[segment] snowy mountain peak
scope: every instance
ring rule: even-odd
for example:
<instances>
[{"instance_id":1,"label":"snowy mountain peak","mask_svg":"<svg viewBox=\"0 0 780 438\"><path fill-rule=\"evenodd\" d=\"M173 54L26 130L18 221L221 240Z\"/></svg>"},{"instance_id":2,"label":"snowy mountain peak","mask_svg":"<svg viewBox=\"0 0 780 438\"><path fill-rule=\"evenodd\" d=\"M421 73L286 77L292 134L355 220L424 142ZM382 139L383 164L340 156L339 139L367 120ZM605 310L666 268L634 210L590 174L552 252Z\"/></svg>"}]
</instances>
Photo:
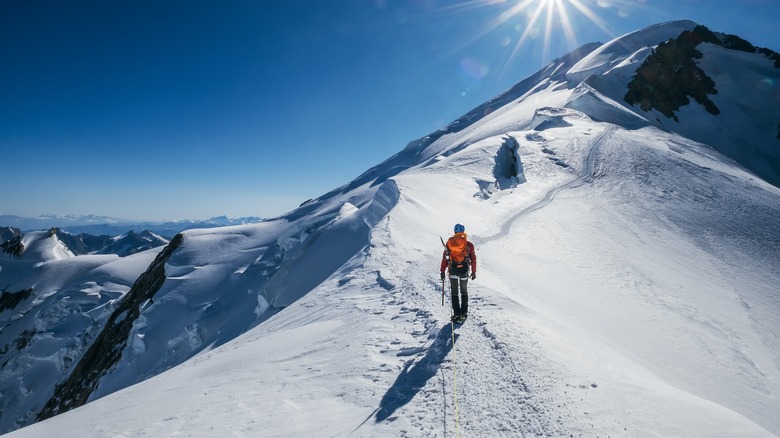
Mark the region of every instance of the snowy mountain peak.
<instances>
[{"instance_id":1,"label":"snowy mountain peak","mask_svg":"<svg viewBox=\"0 0 780 438\"><path fill-rule=\"evenodd\" d=\"M647 53L653 50L657 45L670 39L678 37L684 31L690 31L698 25L692 21L684 20L659 24L618 37L602 45L585 56L566 72L567 79L574 85L581 83L589 76L594 75L600 76L607 75L616 67L622 66L627 62L631 63L643 60Z\"/></svg>"},{"instance_id":2,"label":"snowy mountain peak","mask_svg":"<svg viewBox=\"0 0 780 438\"><path fill-rule=\"evenodd\" d=\"M780 94L780 54L768 49L760 49L736 36L715 33L690 21L678 21L655 26L615 39L589 54L570 70L567 75L572 83L578 83L576 91L566 106L584 111L594 118L632 128L651 125L703 143L741 164L761 178L780 187L780 108L777 104Z\"/></svg>"},{"instance_id":3,"label":"snowy mountain peak","mask_svg":"<svg viewBox=\"0 0 780 438\"><path fill-rule=\"evenodd\" d=\"M262 434L266 435L449 436L455 426L465 435L780 436L780 334L777 286L780 282L780 188L770 184L779 114L774 95L747 89L780 79L769 52L737 51L706 39L689 49L690 32L705 32L694 23L685 21L654 26L600 45L592 43L554 61L510 89L438 131L416 141L352 181L276 219L259 223L184 231L164 247L125 257L90 255L67 257L41 264L7 255L0 259L0 364L0 432L60 414L11 434L17 436L108 434L134 436ZM672 66L651 60L668 49L712 79L718 92L705 95L720 111L715 115L694 97L667 114L651 94L651 107L626 102L630 84L653 64L664 77ZM440 282L441 243L455 222L465 224L479 260L476 279L468 282L469 320L459 328L450 324L449 286ZM27 243L49 248L56 241L39 234Z\"/></svg>"},{"instance_id":4,"label":"snowy mountain peak","mask_svg":"<svg viewBox=\"0 0 780 438\"><path fill-rule=\"evenodd\" d=\"M47 231L32 232L23 236L21 243L22 250L20 257L26 260L37 260L42 262L46 262L73 257L75 256L68 248L57 236L57 229L54 228Z\"/></svg>"}]
</instances>

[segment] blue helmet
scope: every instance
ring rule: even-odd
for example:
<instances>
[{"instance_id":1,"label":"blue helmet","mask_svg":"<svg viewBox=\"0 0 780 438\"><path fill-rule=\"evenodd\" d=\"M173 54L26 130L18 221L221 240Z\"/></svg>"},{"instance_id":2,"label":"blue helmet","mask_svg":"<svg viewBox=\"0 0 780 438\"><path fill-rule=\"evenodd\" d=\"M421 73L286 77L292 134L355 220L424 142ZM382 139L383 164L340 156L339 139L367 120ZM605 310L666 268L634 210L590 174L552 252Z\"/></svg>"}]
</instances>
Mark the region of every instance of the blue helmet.
<instances>
[{"instance_id":1,"label":"blue helmet","mask_svg":"<svg viewBox=\"0 0 780 438\"><path fill-rule=\"evenodd\" d=\"M454 232L456 233L460 233L465 232L465 226L461 224L456 224L454 227Z\"/></svg>"}]
</instances>

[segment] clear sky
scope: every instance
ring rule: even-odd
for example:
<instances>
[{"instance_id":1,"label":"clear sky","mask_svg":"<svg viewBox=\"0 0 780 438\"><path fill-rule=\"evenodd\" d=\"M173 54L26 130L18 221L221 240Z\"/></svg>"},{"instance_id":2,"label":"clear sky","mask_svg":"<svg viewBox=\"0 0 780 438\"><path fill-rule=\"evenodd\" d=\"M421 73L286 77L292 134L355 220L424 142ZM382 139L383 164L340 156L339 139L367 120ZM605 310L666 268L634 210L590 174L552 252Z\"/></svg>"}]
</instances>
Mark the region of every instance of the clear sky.
<instances>
[{"instance_id":1,"label":"clear sky","mask_svg":"<svg viewBox=\"0 0 780 438\"><path fill-rule=\"evenodd\" d=\"M122 0L65 1L0 0L0 215L93 214L132 219L203 219L214 216L276 216L343 184L402 149L409 142L443 126L541 68L548 61L588 42L603 41L660 22L688 18L717 31L739 35L756 45L780 51L780 0L280 0L276 1Z\"/></svg>"}]
</instances>

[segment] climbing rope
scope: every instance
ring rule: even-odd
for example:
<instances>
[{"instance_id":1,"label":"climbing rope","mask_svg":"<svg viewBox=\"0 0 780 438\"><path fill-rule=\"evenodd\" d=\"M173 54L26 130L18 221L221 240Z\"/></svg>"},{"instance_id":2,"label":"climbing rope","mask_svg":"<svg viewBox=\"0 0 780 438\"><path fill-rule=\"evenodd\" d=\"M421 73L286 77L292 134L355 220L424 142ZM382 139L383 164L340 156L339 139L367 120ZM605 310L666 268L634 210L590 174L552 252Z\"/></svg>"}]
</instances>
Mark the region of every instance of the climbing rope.
<instances>
[{"instance_id":1,"label":"climbing rope","mask_svg":"<svg viewBox=\"0 0 780 438\"><path fill-rule=\"evenodd\" d=\"M458 437L459 435L459 410L457 392L457 357L455 345L455 324L453 320L454 314L451 306L450 305L451 321L451 337L453 356L453 392L455 412L455 436ZM452 293L450 295L452 298Z\"/></svg>"},{"instance_id":2,"label":"climbing rope","mask_svg":"<svg viewBox=\"0 0 780 438\"><path fill-rule=\"evenodd\" d=\"M452 336L453 350L453 388L455 411L455 436L458 437L459 435L459 412L457 392L457 358L455 345L454 328L453 324Z\"/></svg>"}]
</instances>

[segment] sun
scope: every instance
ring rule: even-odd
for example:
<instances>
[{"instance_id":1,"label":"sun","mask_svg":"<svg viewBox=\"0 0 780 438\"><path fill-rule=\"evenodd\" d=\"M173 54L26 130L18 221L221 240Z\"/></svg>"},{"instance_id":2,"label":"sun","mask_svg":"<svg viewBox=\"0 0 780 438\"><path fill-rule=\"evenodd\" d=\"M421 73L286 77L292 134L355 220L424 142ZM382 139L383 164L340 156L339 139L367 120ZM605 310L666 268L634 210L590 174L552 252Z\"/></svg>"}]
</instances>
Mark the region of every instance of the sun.
<instances>
[{"instance_id":1,"label":"sun","mask_svg":"<svg viewBox=\"0 0 780 438\"><path fill-rule=\"evenodd\" d=\"M532 46L535 53L540 53L540 66L552 60L553 43L566 45L570 51L581 45L575 30L584 26L594 26L611 38L615 36L599 13L610 7L620 8L630 6L629 0L464 0L442 7L438 7L429 12L435 16L469 14L479 10L493 17L477 27L469 29L459 42L447 55L452 55L467 48L489 36L501 33L505 34L501 43L503 50L510 49L502 64L493 70L496 74L492 81L499 83L508 72L509 67L522 55L527 58ZM506 33L506 29L512 29L511 37Z\"/></svg>"},{"instance_id":2,"label":"sun","mask_svg":"<svg viewBox=\"0 0 780 438\"><path fill-rule=\"evenodd\" d=\"M568 47L572 50L576 48L578 44L574 29L572 15L576 13L585 18L592 24L596 26L608 35L615 37L607 26L605 20L598 15L593 9L580 0L521 0L510 7L502 14L501 21L505 22L523 15L528 17L522 33L515 43L511 52L501 73L502 76L507 65L511 64L517 57L532 36L538 38L540 30L544 33L541 37L542 48L541 63L548 62L551 58L551 43L554 37L560 37L560 35L553 35L553 32L560 32Z\"/></svg>"}]
</instances>

